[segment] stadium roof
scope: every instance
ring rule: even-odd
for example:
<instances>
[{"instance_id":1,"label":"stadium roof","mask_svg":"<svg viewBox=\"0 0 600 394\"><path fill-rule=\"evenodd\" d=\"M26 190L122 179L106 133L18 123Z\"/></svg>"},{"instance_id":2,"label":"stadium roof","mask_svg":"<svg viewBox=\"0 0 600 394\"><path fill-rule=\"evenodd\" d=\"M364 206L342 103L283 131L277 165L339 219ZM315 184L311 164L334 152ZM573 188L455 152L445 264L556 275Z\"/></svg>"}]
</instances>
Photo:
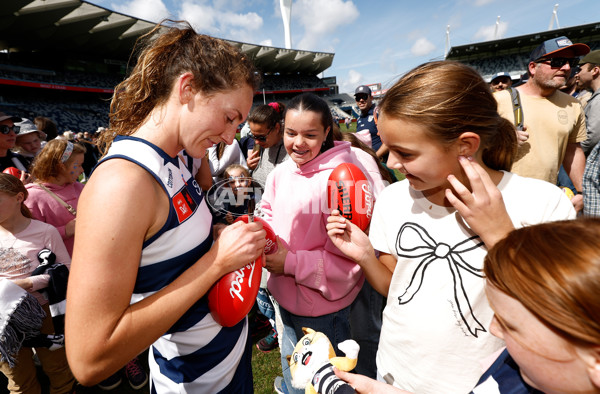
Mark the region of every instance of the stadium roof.
<instances>
[{"instance_id":1,"label":"stadium roof","mask_svg":"<svg viewBox=\"0 0 600 394\"><path fill-rule=\"evenodd\" d=\"M533 49L546 40L561 36L566 36L574 43L588 43L600 40L600 22L590 24L568 27L525 35L502 39L469 44L452 47L447 54L446 59L451 60L471 60L497 56L499 55L522 54L529 54Z\"/></svg>"},{"instance_id":2,"label":"stadium roof","mask_svg":"<svg viewBox=\"0 0 600 394\"><path fill-rule=\"evenodd\" d=\"M152 22L132 17L80 0L2 0L0 7L0 50L11 51L39 51L74 52L118 60L127 61L137 38L151 30L156 24ZM271 47L226 40L247 54L254 62L257 68L266 73L298 73L315 75L322 72L332 65L334 53L314 52Z\"/></svg>"}]
</instances>

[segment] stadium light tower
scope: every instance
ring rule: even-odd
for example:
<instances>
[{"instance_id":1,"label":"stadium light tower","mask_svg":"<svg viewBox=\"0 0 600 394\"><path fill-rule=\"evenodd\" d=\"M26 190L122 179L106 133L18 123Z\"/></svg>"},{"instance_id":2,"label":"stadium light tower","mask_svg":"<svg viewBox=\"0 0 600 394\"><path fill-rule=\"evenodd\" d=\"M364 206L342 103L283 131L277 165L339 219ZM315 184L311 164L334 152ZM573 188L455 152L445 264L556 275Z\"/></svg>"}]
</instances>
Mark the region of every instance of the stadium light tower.
<instances>
[{"instance_id":1,"label":"stadium light tower","mask_svg":"<svg viewBox=\"0 0 600 394\"><path fill-rule=\"evenodd\" d=\"M558 3L554 5L554 6L548 30L552 30L553 28L554 23L556 20L556 28L559 29L560 27L557 14L557 9L559 5Z\"/></svg>"},{"instance_id":2,"label":"stadium light tower","mask_svg":"<svg viewBox=\"0 0 600 394\"><path fill-rule=\"evenodd\" d=\"M498 32L500 21L501 16L498 16L496 21L495 28L494 36L494 40L498 39Z\"/></svg>"},{"instance_id":3,"label":"stadium light tower","mask_svg":"<svg viewBox=\"0 0 600 394\"><path fill-rule=\"evenodd\" d=\"M450 49L450 25L447 25L446 32L445 51L444 56L447 57L449 49Z\"/></svg>"},{"instance_id":4,"label":"stadium light tower","mask_svg":"<svg viewBox=\"0 0 600 394\"><path fill-rule=\"evenodd\" d=\"M280 0L280 7L282 15L285 37L285 47L288 49L292 49L291 30L290 24L291 20L291 14L292 0Z\"/></svg>"}]
</instances>

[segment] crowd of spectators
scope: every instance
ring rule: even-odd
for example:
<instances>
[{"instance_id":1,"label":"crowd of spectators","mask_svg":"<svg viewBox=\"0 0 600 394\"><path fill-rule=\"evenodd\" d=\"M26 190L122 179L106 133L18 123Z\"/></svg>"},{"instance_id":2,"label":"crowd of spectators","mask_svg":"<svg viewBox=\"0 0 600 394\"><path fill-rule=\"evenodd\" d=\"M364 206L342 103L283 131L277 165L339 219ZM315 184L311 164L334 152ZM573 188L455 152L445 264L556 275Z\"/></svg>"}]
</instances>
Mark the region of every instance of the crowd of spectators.
<instances>
[{"instance_id":1,"label":"crowd of spectators","mask_svg":"<svg viewBox=\"0 0 600 394\"><path fill-rule=\"evenodd\" d=\"M529 53L526 51L518 54L502 55L478 59L466 60L462 61L462 62L474 68L482 75L485 80L491 79L492 75L498 72L503 71L509 72L512 75L521 75L526 73L529 60ZM600 41L593 41L588 43L587 43L591 50L600 49Z\"/></svg>"},{"instance_id":2,"label":"crowd of spectators","mask_svg":"<svg viewBox=\"0 0 600 394\"><path fill-rule=\"evenodd\" d=\"M583 111L577 99L557 90L577 63L584 69L578 85L596 87L592 80L600 77L600 53L589 54L588 45L572 43L565 37L541 44L527 59L514 55L470 63L482 74L526 69L531 77L515 94L526 117L525 127L515 133L512 90L492 94L490 87L472 68L456 62L441 61L422 64L397 81L377 107L368 86L359 86L354 93L361 113L359 128L374 124L367 146L349 144L339 134L339 109L312 93L251 108L253 67L237 52L205 36L196 37L244 66L238 83L207 98L193 86L194 71L183 70L175 80L133 84L145 73L135 73L116 87L124 92L113 100L125 112L111 114L111 132L102 134L101 140L113 144L88 182L79 208L79 198L91 169L100 159L94 134L107 124L108 100L89 94L10 88L0 98L0 156L11 166L23 117L36 120L29 131L44 139L48 132L37 122L40 115L57 121L60 136L51 136L26 170L19 171L26 191L13 186L10 193L0 188L0 202L12 210L0 218L0 252L13 251L18 234L37 220L56 227L68 254L80 267L72 271L68 289L103 311L96 316L77 301L70 301L71 325L70 367L82 383L119 387L124 364L135 366L142 375L138 388L149 380L135 356L159 335L149 354L153 393L188 384L181 392L205 392L211 384L229 392L253 391L246 338L251 324L245 320L231 330L229 342L215 352L209 344L193 344L193 357L186 353L183 338L203 339L211 335L198 317L208 315L205 298L191 300L190 287L202 295L225 273L262 254L269 279L262 293L277 313L268 322L274 326L259 349L266 352L281 344L282 377L274 382L277 393L298 393L289 365L303 325L323 331L336 346L346 339L360 341L355 328L368 322L368 314L384 319L378 350L361 360L374 368L367 376L337 375L354 386L379 385L378 390L401 388L419 392L465 392L490 380L507 381L494 367L512 364L511 376L523 390L546 389L550 376L525 378L526 368L539 365L521 355L531 353L545 361L564 359L545 355L551 342L522 341L536 345L522 350L511 326L525 327L517 332L563 341L557 348L584 362L564 372L578 389L600 388L599 327L585 341L575 340L544 320L553 310L536 311L556 294L546 294L534 309L499 278L520 260L500 253L523 243L532 259L523 264L541 272L570 261L536 235L571 227L592 240L599 234L600 222L589 219L582 225L570 224L584 205L581 188L585 158L579 149L593 112ZM306 212L305 206L320 207L324 182L341 162L359 165L373 187L373 220L365 233L335 212ZM118 82L51 70L37 74L26 66L0 67L0 78L94 87ZM569 134L560 157L551 157L557 168L543 168L544 176L525 172L514 164L525 157L541 172L541 159L557 152L536 142L563 127ZM278 250L266 257L256 223L235 224L234 215L258 213L276 231ZM264 89L287 90L324 87L318 77L269 75L262 81ZM219 185L237 199L226 203L222 226L213 228L204 185ZM184 365L195 374L201 363L209 365L211 374L236 371L230 382L174 377L164 371ZM144 291L137 285L154 274L150 269L169 262L172 268L187 265L186 270ZM389 165L409 180L385 187L387 173L377 152L379 133L389 146ZM250 109L248 138L257 146L225 142ZM570 200L554 185L561 162L577 187ZM580 243L578 250L592 249L579 259L584 273L598 271L590 256L600 254L597 244L589 241ZM147 87L149 96L164 104L138 111L133 104L137 86ZM97 273L98 293L109 294L119 302L100 304L98 294L86 293L83 279ZM152 41L150 45L168 54L184 32L174 29L161 34L178 38ZM368 284L387 304L356 309ZM262 198L237 204L253 181L263 184ZM177 237L162 229L142 245L141 239L169 216ZM124 314L131 326L102 327L103 317ZM209 351L214 355L245 354L239 363L205 360ZM198 267L228 261L212 278ZM568 244L579 240L571 229L552 242ZM201 227L201 244L178 242ZM20 380L14 367L0 364L12 384ZM166 369L160 350L178 348ZM134 333L135 342L118 335L103 343L103 334ZM169 290L175 293L171 309L162 307ZM139 207L136 200L145 191L144 197L157 203ZM226 80L229 75L213 63L211 71ZM588 281L584 291L597 292L598 281ZM160 122L161 110L180 122ZM138 254L126 252L135 241L143 247ZM526 275L518 272L510 276L528 286ZM543 108L532 107L531 100L545 99ZM27 282L17 282L24 290L37 291ZM152 59L159 51L146 50L142 55ZM596 298L578 290L583 302ZM128 304L130 299L147 308L149 312ZM91 342L89 356L79 344ZM544 123L549 114L558 114L556 121ZM75 220L80 240L74 247ZM65 385L70 391L74 380L70 374ZM122 214L137 208L137 218ZM211 331L225 332L215 321ZM162 73L163 64L148 61ZM202 256L191 248L206 247ZM88 321L91 333L80 329ZM126 274L113 276L117 267ZM177 224L171 212L177 206ZM544 221L565 221L545 226ZM425 255L410 252L423 248ZM192 63L204 61L198 54Z\"/></svg>"}]
</instances>

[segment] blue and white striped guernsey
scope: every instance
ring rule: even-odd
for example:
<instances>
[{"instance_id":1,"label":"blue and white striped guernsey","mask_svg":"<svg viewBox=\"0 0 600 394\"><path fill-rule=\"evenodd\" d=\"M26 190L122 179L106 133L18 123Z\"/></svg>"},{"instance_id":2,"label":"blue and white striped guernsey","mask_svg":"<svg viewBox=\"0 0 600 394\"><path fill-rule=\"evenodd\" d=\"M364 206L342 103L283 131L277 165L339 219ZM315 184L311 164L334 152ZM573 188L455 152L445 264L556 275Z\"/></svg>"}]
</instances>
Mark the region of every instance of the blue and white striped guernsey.
<instances>
[{"instance_id":1,"label":"blue and white striped guernsey","mask_svg":"<svg viewBox=\"0 0 600 394\"><path fill-rule=\"evenodd\" d=\"M144 140L128 136L117 136L102 161L117 158L122 158L137 164L153 175L169 197L171 204L167 221L157 234L144 242L142 254L131 303L137 302L166 286L197 261L212 246L211 215L200 187L194 179L190 171L179 158L172 158L156 146ZM213 320L208 308L207 296L204 296L191 308L161 337L150 347L149 362L151 374L151 393L253 393L251 367L251 349L249 340L247 318L232 328L222 327ZM143 203L142 195L139 203Z\"/></svg>"}]
</instances>

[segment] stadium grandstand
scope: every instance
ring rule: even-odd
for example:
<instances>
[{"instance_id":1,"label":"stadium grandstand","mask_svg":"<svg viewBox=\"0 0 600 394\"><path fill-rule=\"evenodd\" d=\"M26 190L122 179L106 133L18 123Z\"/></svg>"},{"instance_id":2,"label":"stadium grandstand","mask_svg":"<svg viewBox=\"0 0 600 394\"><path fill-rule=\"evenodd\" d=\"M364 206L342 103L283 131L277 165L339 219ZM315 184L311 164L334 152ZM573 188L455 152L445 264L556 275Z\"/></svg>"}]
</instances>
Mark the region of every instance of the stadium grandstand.
<instances>
[{"instance_id":1,"label":"stadium grandstand","mask_svg":"<svg viewBox=\"0 0 600 394\"><path fill-rule=\"evenodd\" d=\"M573 43L585 43L593 50L600 49L600 22L589 24L556 29L514 37L452 47L448 52L446 59L459 61L474 67L488 83L494 73L501 72L508 72L513 80L518 80L526 73L529 60L529 55L533 49L546 40L566 35Z\"/></svg>"},{"instance_id":2,"label":"stadium grandstand","mask_svg":"<svg viewBox=\"0 0 600 394\"><path fill-rule=\"evenodd\" d=\"M0 10L0 111L32 119L39 115L54 119L61 131L94 131L99 127L108 127L108 111L113 88L126 77L132 50L137 39L155 27L155 23L125 15L81 0L3 0ZM334 78L324 81L317 76L332 65L334 54L272 47L226 40L249 56L262 74L262 85L255 95L255 104L272 101L286 101L300 92L312 92L322 96L329 96L339 91Z\"/></svg>"}]
</instances>

